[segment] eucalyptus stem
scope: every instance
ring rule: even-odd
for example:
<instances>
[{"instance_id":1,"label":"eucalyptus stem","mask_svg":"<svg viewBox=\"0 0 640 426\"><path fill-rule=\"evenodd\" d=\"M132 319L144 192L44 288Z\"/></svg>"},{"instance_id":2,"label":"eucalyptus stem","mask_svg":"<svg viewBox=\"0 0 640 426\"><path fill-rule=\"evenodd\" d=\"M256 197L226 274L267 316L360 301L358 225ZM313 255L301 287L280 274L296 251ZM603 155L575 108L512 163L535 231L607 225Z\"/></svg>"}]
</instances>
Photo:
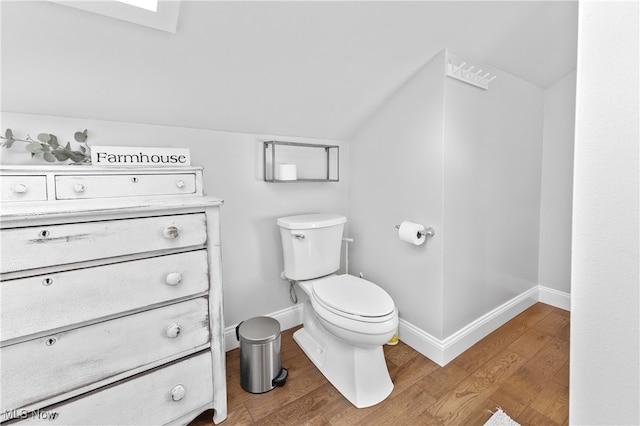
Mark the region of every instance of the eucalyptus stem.
<instances>
[{"instance_id":1,"label":"eucalyptus stem","mask_svg":"<svg viewBox=\"0 0 640 426\"><path fill-rule=\"evenodd\" d=\"M58 142L58 138L54 135L49 133L39 133L35 141L28 133L25 139L16 138L11 129L6 129L4 136L0 136L0 139L5 140L0 145L1 147L10 148L16 142L22 142L27 143L25 149L31 153L32 158L40 154L45 161L52 162L58 161L63 162L70 160L74 163L78 164L83 163L91 163L91 158L90 147L86 141L87 137L87 130L75 132L74 139L78 144L79 150L73 150L69 141L63 146Z\"/></svg>"}]
</instances>

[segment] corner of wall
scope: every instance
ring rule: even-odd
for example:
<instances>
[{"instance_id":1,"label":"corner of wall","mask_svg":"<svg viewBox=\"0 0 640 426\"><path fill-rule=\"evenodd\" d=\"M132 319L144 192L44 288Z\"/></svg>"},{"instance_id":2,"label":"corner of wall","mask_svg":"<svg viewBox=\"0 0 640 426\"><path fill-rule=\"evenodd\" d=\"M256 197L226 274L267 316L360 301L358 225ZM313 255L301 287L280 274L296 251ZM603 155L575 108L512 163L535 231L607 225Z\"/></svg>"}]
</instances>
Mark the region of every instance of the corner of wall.
<instances>
[{"instance_id":1,"label":"corner of wall","mask_svg":"<svg viewBox=\"0 0 640 426\"><path fill-rule=\"evenodd\" d=\"M437 234L442 222L442 137L444 73L444 49L412 75L370 118L359 131L350 150L351 162L349 210L350 214L350 235L354 240L350 257L354 272L363 271L366 277L382 287L391 294L402 315L421 328L439 337L442 333L442 239L437 237L418 247L401 242L397 237L396 225L406 220L434 227Z\"/></svg>"}]
</instances>

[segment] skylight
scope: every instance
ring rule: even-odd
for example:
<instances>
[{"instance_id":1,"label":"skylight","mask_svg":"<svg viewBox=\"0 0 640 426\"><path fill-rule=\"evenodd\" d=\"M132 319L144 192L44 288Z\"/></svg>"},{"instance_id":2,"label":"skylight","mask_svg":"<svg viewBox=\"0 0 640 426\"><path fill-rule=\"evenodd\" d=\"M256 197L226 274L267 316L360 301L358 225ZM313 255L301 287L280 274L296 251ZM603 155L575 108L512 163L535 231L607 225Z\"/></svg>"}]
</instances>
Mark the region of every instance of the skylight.
<instances>
[{"instance_id":1,"label":"skylight","mask_svg":"<svg viewBox=\"0 0 640 426\"><path fill-rule=\"evenodd\" d=\"M157 12L158 0L116 0L116 1L127 4L144 9L154 12Z\"/></svg>"},{"instance_id":2,"label":"skylight","mask_svg":"<svg viewBox=\"0 0 640 426\"><path fill-rule=\"evenodd\" d=\"M56 3L118 19L173 33L176 31L180 4L180 0L113 0L91 1L63 0L48 0Z\"/></svg>"}]
</instances>

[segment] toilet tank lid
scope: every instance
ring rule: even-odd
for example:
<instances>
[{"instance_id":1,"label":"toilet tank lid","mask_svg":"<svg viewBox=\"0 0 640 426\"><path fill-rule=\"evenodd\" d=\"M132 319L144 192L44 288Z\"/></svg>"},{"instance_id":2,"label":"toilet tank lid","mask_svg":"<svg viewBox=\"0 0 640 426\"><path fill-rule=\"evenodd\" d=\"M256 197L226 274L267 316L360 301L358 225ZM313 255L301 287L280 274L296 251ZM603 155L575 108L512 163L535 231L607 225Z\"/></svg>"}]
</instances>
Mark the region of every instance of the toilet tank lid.
<instances>
[{"instance_id":1,"label":"toilet tank lid","mask_svg":"<svg viewBox=\"0 0 640 426\"><path fill-rule=\"evenodd\" d=\"M304 214L300 215L290 216L277 219L278 226L288 229L309 229L320 228L338 225L346 223L346 217L338 214Z\"/></svg>"}]
</instances>

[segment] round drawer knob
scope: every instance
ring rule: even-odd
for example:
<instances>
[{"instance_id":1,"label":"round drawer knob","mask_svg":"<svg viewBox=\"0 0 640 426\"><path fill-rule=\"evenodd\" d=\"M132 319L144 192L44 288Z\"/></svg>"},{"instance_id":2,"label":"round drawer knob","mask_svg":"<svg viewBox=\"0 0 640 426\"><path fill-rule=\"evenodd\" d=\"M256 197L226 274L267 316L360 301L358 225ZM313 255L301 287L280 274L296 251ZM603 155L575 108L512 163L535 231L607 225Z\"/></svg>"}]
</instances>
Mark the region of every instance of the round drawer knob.
<instances>
[{"instance_id":1,"label":"round drawer knob","mask_svg":"<svg viewBox=\"0 0 640 426\"><path fill-rule=\"evenodd\" d=\"M178 237L179 236L179 232L177 227L173 226L169 226L164 229L163 234L165 238L170 239L174 239Z\"/></svg>"},{"instance_id":2,"label":"round drawer knob","mask_svg":"<svg viewBox=\"0 0 640 426\"><path fill-rule=\"evenodd\" d=\"M171 338L175 338L178 337L181 332L181 328L179 325L175 324L171 324L171 325L167 327L166 332L167 337Z\"/></svg>"},{"instance_id":3,"label":"round drawer knob","mask_svg":"<svg viewBox=\"0 0 640 426\"><path fill-rule=\"evenodd\" d=\"M84 192L85 190L86 189L84 184L80 183L76 183L73 188L75 192L80 193Z\"/></svg>"},{"instance_id":4,"label":"round drawer knob","mask_svg":"<svg viewBox=\"0 0 640 426\"><path fill-rule=\"evenodd\" d=\"M174 286L180 284L182 281L182 275L178 272L171 272L173 273L169 273L166 277L166 283L169 285Z\"/></svg>"},{"instance_id":5,"label":"round drawer knob","mask_svg":"<svg viewBox=\"0 0 640 426\"><path fill-rule=\"evenodd\" d=\"M180 189L183 189L185 186L185 184L183 180L179 180L176 182L176 186Z\"/></svg>"},{"instance_id":6,"label":"round drawer knob","mask_svg":"<svg viewBox=\"0 0 640 426\"><path fill-rule=\"evenodd\" d=\"M16 193L22 194L27 192L28 189L26 185L22 184L17 184L13 187L13 191Z\"/></svg>"},{"instance_id":7,"label":"round drawer knob","mask_svg":"<svg viewBox=\"0 0 640 426\"><path fill-rule=\"evenodd\" d=\"M183 385L176 385L171 391L171 397L173 401L179 401L183 399L186 393L186 390Z\"/></svg>"}]
</instances>

